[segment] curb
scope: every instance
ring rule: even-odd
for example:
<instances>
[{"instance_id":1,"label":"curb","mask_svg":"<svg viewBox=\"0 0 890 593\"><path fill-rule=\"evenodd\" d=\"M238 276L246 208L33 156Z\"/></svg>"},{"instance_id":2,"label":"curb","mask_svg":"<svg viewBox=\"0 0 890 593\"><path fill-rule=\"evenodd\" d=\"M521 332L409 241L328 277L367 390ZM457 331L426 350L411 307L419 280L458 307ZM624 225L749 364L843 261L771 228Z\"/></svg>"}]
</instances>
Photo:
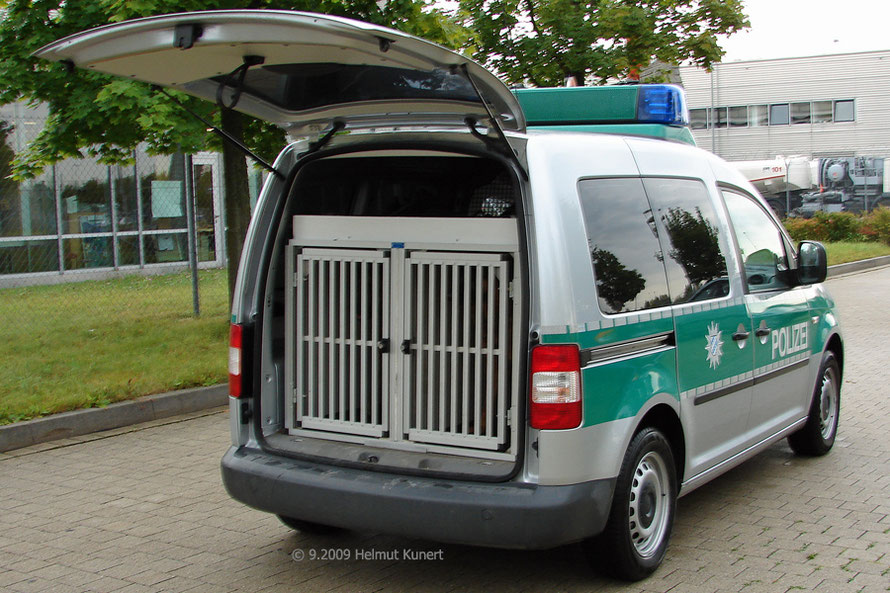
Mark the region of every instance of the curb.
<instances>
[{"instance_id":1,"label":"curb","mask_svg":"<svg viewBox=\"0 0 890 593\"><path fill-rule=\"evenodd\" d=\"M228 401L228 384L190 389L143 397L134 400L115 403L103 408L93 408L66 412L0 427L0 453L50 441L83 435L227 405ZM854 262L830 266L828 273L829 278L890 265L890 255Z\"/></svg>"},{"instance_id":2,"label":"curb","mask_svg":"<svg viewBox=\"0 0 890 593\"><path fill-rule=\"evenodd\" d=\"M828 272L828 278L833 278L842 275L867 270L874 268L890 265L890 256L880 256L874 258L830 266Z\"/></svg>"},{"instance_id":3,"label":"curb","mask_svg":"<svg viewBox=\"0 0 890 593\"><path fill-rule=\"evenodd\" d=\"M0 453L50 441L83 435L161 419L169 417L227 405L228 401L228 384L221 384L213 386L189 389L142 397L134 400L114 403L102 408L92 408L61 413L8 425L0 426Z\"/></svg>"}]
</instances>

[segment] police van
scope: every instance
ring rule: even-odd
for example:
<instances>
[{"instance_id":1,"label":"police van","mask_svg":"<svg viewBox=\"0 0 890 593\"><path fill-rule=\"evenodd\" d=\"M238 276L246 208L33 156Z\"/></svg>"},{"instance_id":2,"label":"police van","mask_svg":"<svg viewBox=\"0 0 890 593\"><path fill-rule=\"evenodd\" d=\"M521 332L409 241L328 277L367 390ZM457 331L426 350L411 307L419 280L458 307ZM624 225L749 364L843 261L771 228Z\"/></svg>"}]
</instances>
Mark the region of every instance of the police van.
<instances>
[{"instance_id":1,"label":"police van","mask_svg":"<svg viewBox=\"0 0 890 593\"><path fill-rule=\"evenodd\" d=\"M224 485L233 497L303 531L344 528L487 546L542 549L580 541L592 561L624 579L643 579L663 561L678 498L786 437L796 453L821 456L833 446L838 424L843 347L832 299L824 287L826 256L818 242L793 243L756 191L732 166L690 144L685 99L676 86L642 85L605 89L528 89L513 93L490 72L459 54L393 30L325 15L265 10L178 14L125 22L73 35L39 50L41 57L177 89L280 125L292 140L273 164L250 224L234 294L229 362L232 445L221 462Z\"/></svg>"}]
</instances>

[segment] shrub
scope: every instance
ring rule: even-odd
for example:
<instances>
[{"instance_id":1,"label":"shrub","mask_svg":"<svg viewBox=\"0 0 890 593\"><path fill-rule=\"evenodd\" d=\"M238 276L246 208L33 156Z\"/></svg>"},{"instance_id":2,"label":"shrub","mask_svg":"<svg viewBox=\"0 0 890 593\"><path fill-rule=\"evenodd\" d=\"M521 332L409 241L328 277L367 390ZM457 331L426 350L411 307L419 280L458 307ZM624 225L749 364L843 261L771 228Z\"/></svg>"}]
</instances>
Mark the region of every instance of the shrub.
<instances>
[{"instance_id":1,"label":"shrub","mask_svg":"<svg viewBox=\"0 0 890 593\"><path fill-rule=\"evenodd\" d=\"M877 240L890 246L890 208L880 207L871 212L864 220L864 224L865 230Z\"/></svg>"},{"instance_id":2,"label":"shrub","mask_svg":"<svg viewBox=\"0 0 890 593\"><path fill-rule=\"evenodd\" d=\"M862 224L862 218L852 213L848 212L820 213L815 214L814 218L824 229L824 240L828 242L852 242L863 241L864 239L860 232Z\"/></svg>"},{"instance_id":3,"label":"shrub","mask_svg":"<svg viewBox=\"0 0 890 593\"><path fill-rule=\"evenodd\" d=\"M821 241L825 240L820 235L821 230L815 219L793 218L787 218L782 222L794 241L797 242L804 240L813 240Z\"/></svg>"},{"instance_id":4,"label":"shrub","mask_svg":"<svg viewBox=\"0 0 890 593\"><path fill-rule=\"evenodd\" d=\"M786 219L784 223L787 230L795 241L806 240L813 240L827 242L860 242L870 240L862 234L863 219L851 212L835 212L831 213L817 212L811 219Z\"/></svg>"}]
</instances>

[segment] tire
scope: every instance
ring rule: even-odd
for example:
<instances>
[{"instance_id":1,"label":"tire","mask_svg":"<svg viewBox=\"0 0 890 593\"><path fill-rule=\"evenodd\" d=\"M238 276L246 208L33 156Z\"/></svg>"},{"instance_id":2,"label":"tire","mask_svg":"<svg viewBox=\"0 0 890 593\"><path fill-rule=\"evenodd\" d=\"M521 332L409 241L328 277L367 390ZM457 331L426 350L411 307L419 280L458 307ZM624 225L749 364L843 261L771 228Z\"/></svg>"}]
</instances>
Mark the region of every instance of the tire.
<instances>
[{"instance_id":1,"label":"tire","mask_svg":"<svg viewBox=\"0 0 890 593\"><path fill-rule=\"evenodd\" d=\"M280 515L277 515L278 519L285 525L290 528L308 535L324 535L338 532L343 530L341 528L297 519Z\"/></svg>"},{"instance_id":2,"label":"tire","mask_svg":"<svg viewBox=\"0 0 890 593\"><path fill-rule=\"evenodd\" d=\"M840 368L834 353L827 350L823 355L819 373L819 378L815 387L806 424L798 431L792 434L788 438L789 445L796 454L809 456L818 456L825 455L832 447L836 438L839 420L841 377Z\"/></svg>"},{"instance_id":3,"label":"tire","mask_svg":"<svg viewBox=\"0 0 890 593\"><path fill-rule=\"evenodd\" d=\"M641 580L654 572L663 560L671 534L675 514L678 488L675 462L670 443L659 430L650 427L643 429L634 436L624 457L618 477L608 520L603 533L583 544L588 558L598 570L628 581Z\"/></svg>"}]
</instances>

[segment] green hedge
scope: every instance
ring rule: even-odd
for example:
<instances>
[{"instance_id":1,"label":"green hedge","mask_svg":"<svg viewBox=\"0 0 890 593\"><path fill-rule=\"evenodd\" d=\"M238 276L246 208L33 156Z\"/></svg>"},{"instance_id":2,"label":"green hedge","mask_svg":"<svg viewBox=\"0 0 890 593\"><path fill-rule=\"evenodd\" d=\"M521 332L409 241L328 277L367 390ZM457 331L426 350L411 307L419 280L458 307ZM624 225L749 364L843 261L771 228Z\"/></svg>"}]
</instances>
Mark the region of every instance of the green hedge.
<instances>
[{"instance_id":1,"label":"green hedge","mask_svg":"<svg viewBox=\"0 0 890 593\"><path fill-rule=\"evenodd\" d=\"M798 241L807 239L825 242L880 242L890 245L890 209L881 207L864 216L845 212L828 213L818 212L811 218L788 218L783 221L786 228L794 240Z\"/></svg>"}]
</instances>

